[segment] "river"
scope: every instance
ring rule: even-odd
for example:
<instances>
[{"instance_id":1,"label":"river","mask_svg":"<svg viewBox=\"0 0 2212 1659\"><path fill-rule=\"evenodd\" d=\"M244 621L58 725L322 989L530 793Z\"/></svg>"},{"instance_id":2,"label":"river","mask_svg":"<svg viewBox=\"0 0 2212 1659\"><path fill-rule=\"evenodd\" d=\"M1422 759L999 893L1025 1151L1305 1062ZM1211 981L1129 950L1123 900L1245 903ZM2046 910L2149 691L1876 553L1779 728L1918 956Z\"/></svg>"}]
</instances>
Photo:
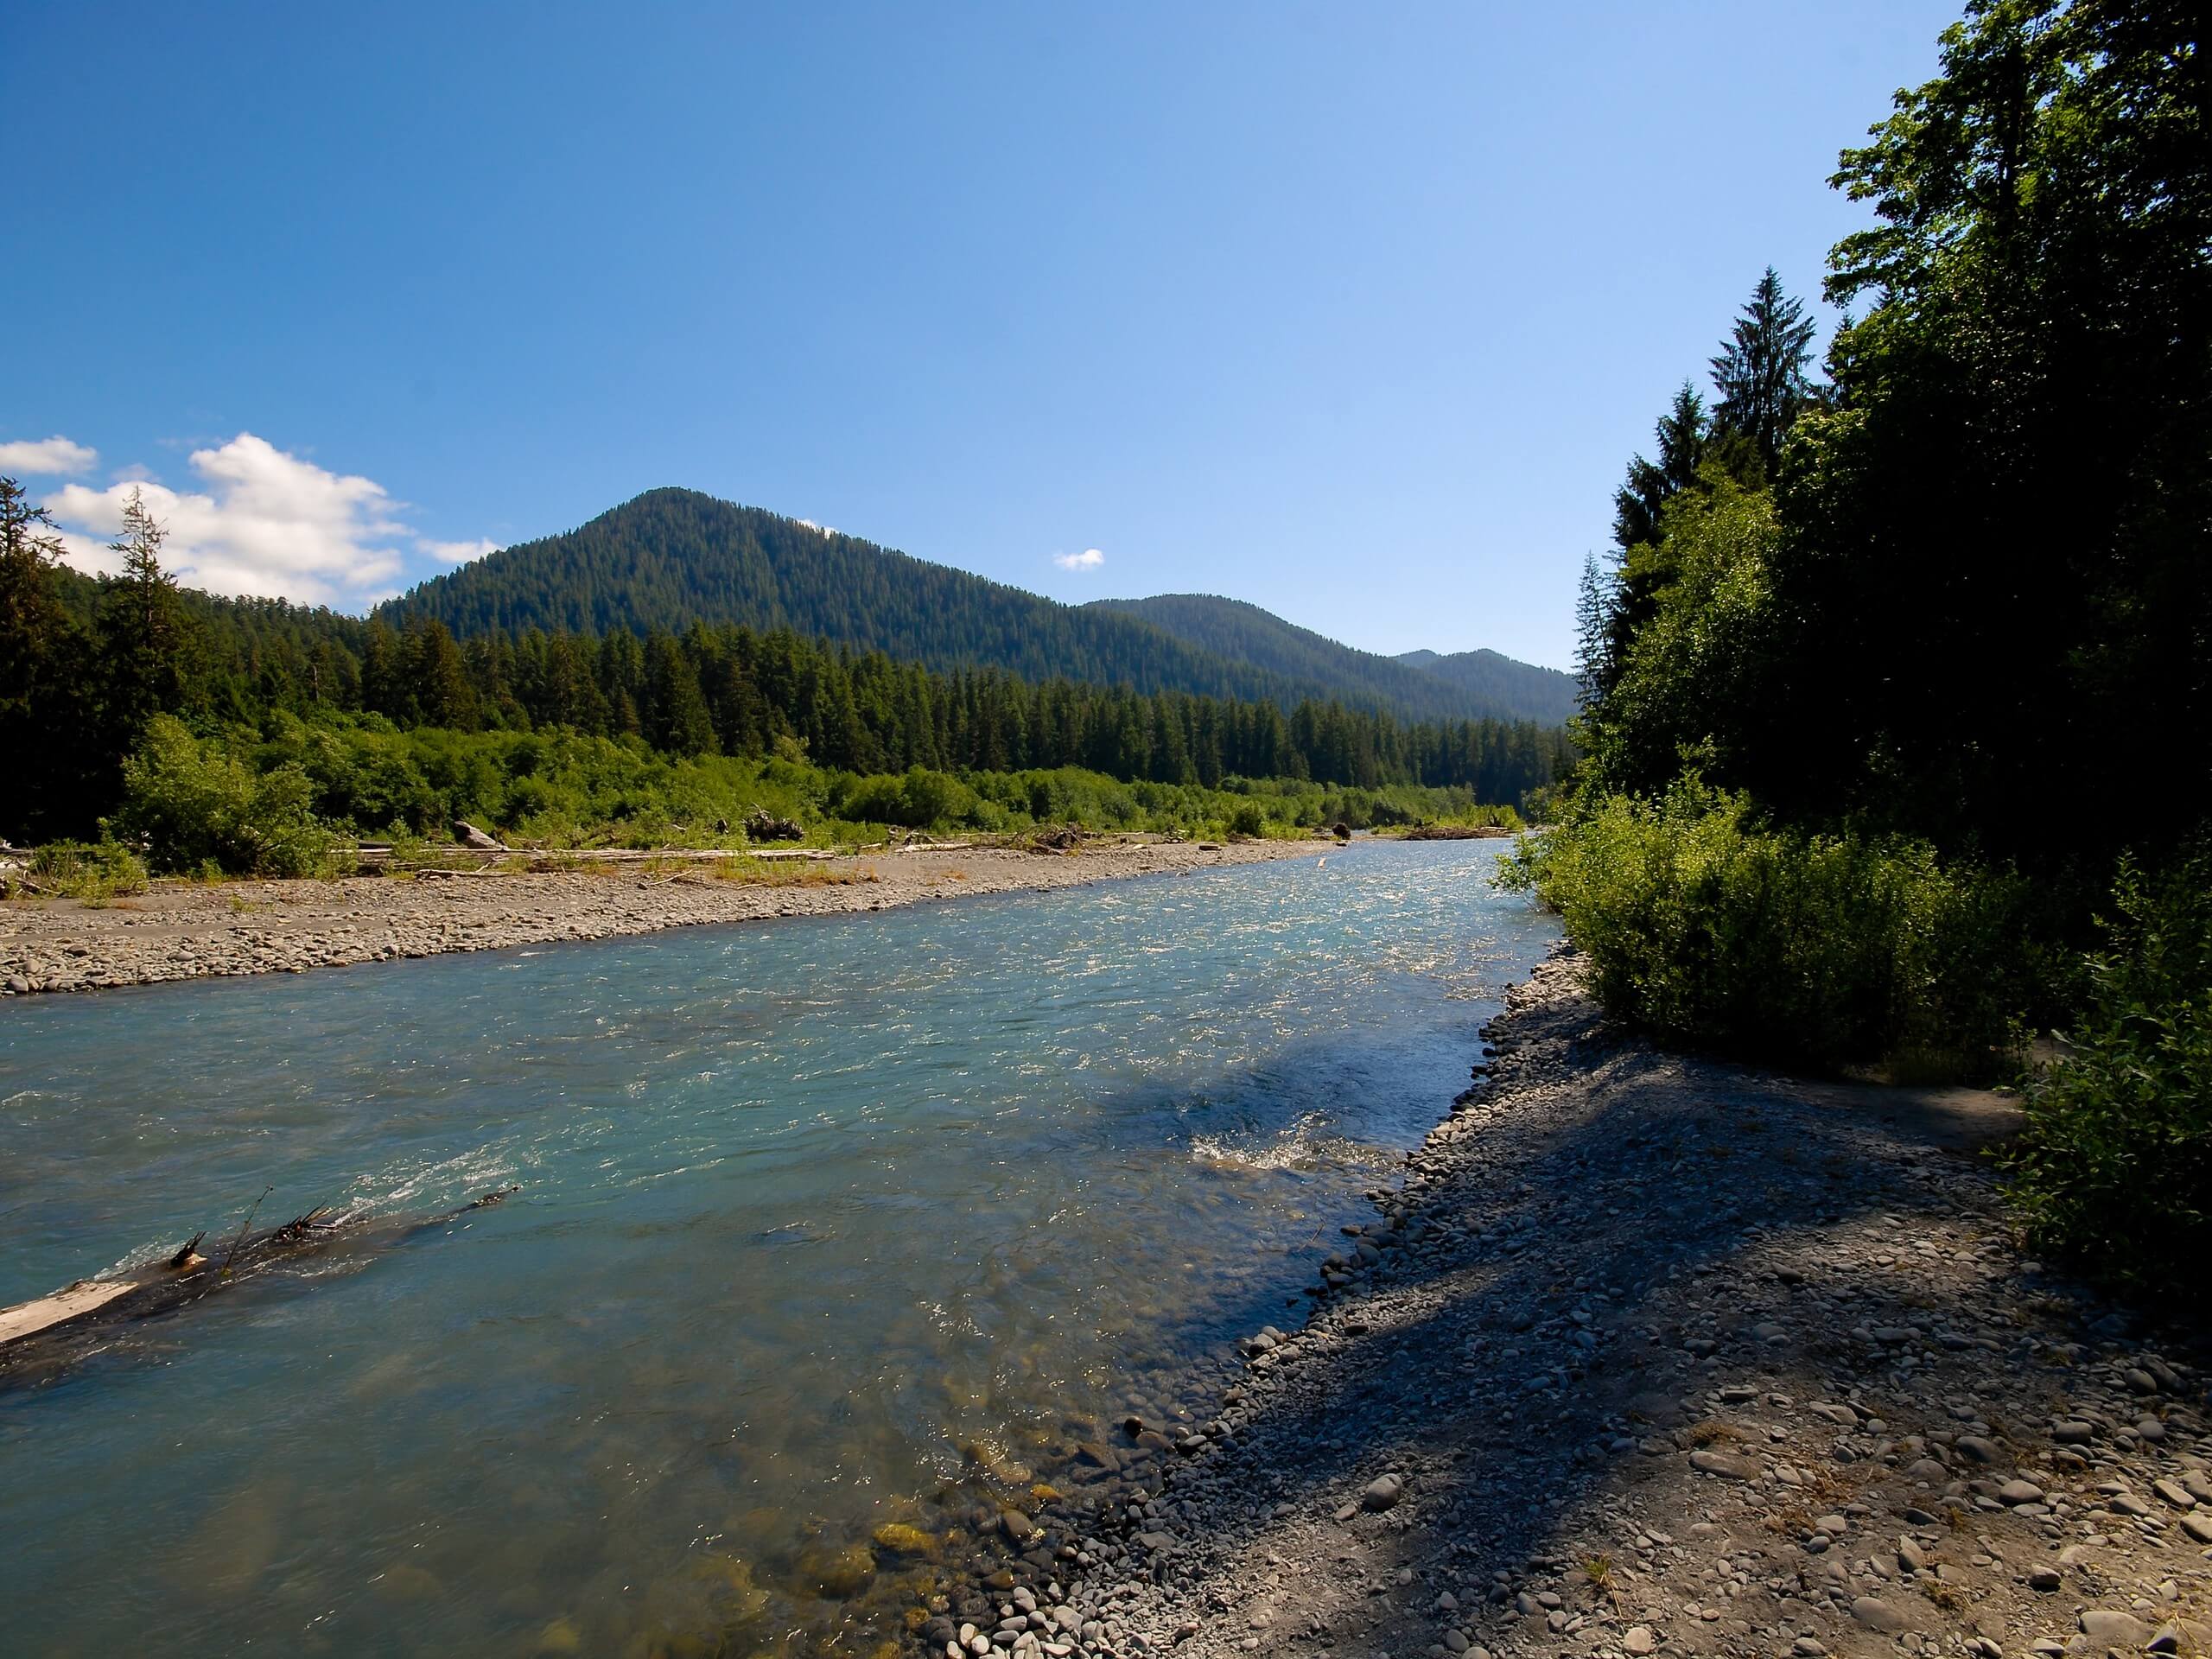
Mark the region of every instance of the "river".
<instances>
[{"instance_id":1,"label":"river","mask_svg":"<svg viewBox=\"0 0 2212 1659\"><path fill-rule=\"evenodd\" d=\"M941 1491L966 1478L1043 1477L1072 1435L1128 1408L1158 1413L1239 1333L1296 1321L1316 1263L1464 1085L1479 1025L1556 937L1552 922L1487 882L1503 842L1360 843L1312 859L840 918L802 919L12 1003L0 1008L0 1305L238 1227L265 1188L259 1224L323 1205L404 1218L518 1183L506 1204L404 1240L331 1253L147 1325L59 1382L0 1395L0 1594L10 1651L620 1652L646 1630L751 1618L762 1651L875 1643L885 1598L821 1599L808 1587L886 1520L942 1530ZM912 1595L915 1564L881 1560L876 1590Z\"/></svg>"}]
</instances>

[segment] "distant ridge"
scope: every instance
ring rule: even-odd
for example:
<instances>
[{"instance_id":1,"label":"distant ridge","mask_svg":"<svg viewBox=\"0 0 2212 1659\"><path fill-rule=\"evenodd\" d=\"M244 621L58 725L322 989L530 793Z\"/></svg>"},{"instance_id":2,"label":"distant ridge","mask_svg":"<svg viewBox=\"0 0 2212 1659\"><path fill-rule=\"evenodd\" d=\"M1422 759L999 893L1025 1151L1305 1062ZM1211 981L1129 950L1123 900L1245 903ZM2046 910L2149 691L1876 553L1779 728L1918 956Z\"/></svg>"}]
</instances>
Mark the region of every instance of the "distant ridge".
<instances>
[{"instance_id":1,"label":"distant ridge","mask_svg":"<svg viewBox=\"0 0 2212 1659\"><path fill-rule=\"evenodd\" d=\"M1446 655L1423 649L1404 653L1393 659L1446 681L1475 699L1496 701L1532 711L1522 717L1535 719L1547 725L1562 724L1579 711L1579 692L1573 677L1559 671L1524 664L1486 648Z\"/></svg>"},{"instance_id":2,"label":"distant ridge","mask_svg":"<svg viewBox=\"0 0 2212 1659\"><path fill-rule=\"evenodd\" d=\"M1145 620L1192 645L1302 683L1329 683L1340 701L1401 708L1425 707L1443 695L1462 714L1560 725L1575 711L1575 690L1572 677L1554 670L1522 664L1486 649L1446 657L1424 650L1394 658L1361 652L1294 625L1249 602L1204 594L1171 594L1138 600L1104 600L1085 608L1114 610Z\"/></svg>"},{"instance_id":3,"label":"distant ridge","mask_svg":"<svg viewBox=\"0 0 2212 1659\"><path fill-rule=\"evenodd\" d=\"M512 546L427 582L378 609L391 623L432 616L462 637L495 631L681 631L696 623L781 628L943 670L994 666L1032 680L1056 678L1294 704L1310 697L1414 719L1500 718L1557 724L1564 702L1548 684L1567 677L1484 652L1471 653L1516 671L1476 685L1338 645L1243 602L1191 596L1071 606L789 518L679 488L652 490L569 532Z\"/></svg>"}]
</instances>

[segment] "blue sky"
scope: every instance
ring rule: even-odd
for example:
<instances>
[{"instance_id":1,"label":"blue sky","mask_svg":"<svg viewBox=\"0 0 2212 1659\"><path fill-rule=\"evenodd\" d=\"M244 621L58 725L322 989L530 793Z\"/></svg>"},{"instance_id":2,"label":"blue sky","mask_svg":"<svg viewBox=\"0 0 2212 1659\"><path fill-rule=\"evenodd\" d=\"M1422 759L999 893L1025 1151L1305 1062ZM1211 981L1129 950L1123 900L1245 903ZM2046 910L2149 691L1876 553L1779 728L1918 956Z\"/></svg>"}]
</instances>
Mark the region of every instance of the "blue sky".
<instances>
[{"instance_id":1,"label":"blue sky","mask_svg":"<svg viewBox=\"0 0 2212 1659\"><path fill-rule=\"evenodd\" d=\"M1491 648L1565 666L1581 557L1606 541L1611 489L1676 382L1702 365L1764 264L1810 293L1827 247L1861 218L1823 181L1900 86L1928 79L1954 3L1607 6L123 6L15 3L0 14L0 135L17 226L0 282L11 369L0 390L0 455L91 549L112 524L118 482L143 481L183 565L207 584L359 604L487 547L569 528L646 487L676 483L795 515L1067 600L1192 590L1231 594L1369 650Z\"/></svg>"}]
</instances>

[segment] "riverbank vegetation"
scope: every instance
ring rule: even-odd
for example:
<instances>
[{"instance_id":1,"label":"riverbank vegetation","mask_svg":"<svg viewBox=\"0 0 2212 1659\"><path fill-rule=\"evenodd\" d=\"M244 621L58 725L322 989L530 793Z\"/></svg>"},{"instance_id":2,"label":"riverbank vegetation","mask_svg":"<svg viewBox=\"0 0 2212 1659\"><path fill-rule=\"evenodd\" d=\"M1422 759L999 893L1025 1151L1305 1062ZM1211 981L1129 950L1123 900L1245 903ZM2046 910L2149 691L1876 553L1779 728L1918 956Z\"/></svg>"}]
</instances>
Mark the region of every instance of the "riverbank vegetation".
<instances>
[{"instance_id":1,"label":"riverbank vegetation","mask_svg":"<svg viewBox=\"0 0 2212 1659\"><path fill-rule=\"evenodd\" d=\"M1907 94L1832 181L1878 219L1834 248L1825 290L1847 313L1815 379L1812 320L1769 271L1713 362L1712 399L1686 383L1618 495L1615 556L1586 570L1581 613L1584 759L1561 824L1516 867L1590 951L1607 1003L1675 1040L1840 1065L1947 1049L1964 1075L2004 1076L2036 1028L2066 1029L2072 1055L2030 1084L2030 1128L2012 1166L2033 1235L2143 1285L2174 1287L2203 1239L2212 1126L2202 1109L2204 1011L2212 987L2202 843L2212 765L2212 147L2202 55L2182 11L2149 3L1987 3L1944 35L1941 77Z\"/></svg>"},{"instance_id":2,"label":"riverbank vegetation","mask_svg":"<svg viewBox=\"0 0 2212 1659\"><path fill-rule=\"evenodd\" d=\"M770 756L686 755L575 731L462 733L434 727L401 731L379 716L334 717L313 723L279 715L262 728L199 736L175 715L156 715L125 765L123 798L107 824L115 835L145 848L156 871L213 870L284 875L315 874L348 839L440 840L455 819L497 828L509 841L545 849L747 846L746 820L759 810L797 826L801 842L817 846L878 842L893 830L1016 835L1047 824L1198 836L1295 835L1341 822L1354 828L1482 816L1472 792L1404 785L1365 789L1292 779L1222 779L1217 785L1121 779L1078 767L952 772L916 766L899 773L862 773L812 765L795 742Z\"/></svg>"},{"instance_id":3,"label":"riverbank vegetation","mask_svg":"<svg viewBox=\"0 0 2212 1659\"><path fill-rule=\"evenodd\" d=\"M880 840L890 830L1016 834L1046 823L1196 836L1296 834L1316 827L1517 821L1572 759L1562 734L1525 723L1475 721L1408 724L1332 704L1243 702L1054 681L1033 685L993 671L938 672L831 648L790 632L695 627L685 633L492 636L460 645L432 619L406 631L272 601L225 600L179 589L161 565L162 526L135 505L118 543L124 574L95 582L62 567L40 514L1 479L0 736L16 761L0 831L79 846L121 841L156 870L302 874L328 868L348 840L442 840L457 819L543 846L743 846L754 812L793 822L816 844Z\"/></svg>"}]
</instances>

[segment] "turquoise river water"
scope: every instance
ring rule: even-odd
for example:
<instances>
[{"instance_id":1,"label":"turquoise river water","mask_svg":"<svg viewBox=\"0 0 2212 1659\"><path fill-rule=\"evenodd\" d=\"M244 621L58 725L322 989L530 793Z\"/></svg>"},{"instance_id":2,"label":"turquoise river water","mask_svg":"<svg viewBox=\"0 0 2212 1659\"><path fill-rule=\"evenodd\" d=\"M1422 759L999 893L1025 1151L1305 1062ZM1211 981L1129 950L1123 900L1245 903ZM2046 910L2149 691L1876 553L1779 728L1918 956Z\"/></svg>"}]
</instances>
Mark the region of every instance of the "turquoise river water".
<instances>
[{"instance_id":1,"label":"turquoise river water","mask_svg":"<svg viewBox=\"0 0 2212 1659\"><path fill-rule=\"evenodd\" d=\"M12 1653L620 1653L709 1596L758 1615L763 1650L869 1647L863 1613L808 1592L808 1551L846 1548L981 1465L1019 1479L1072 1425L1158 1401L1179 1368L1269 1321L1289 1326L1318 1261L1465 1084L1478 1026L1551 943L1553 924L1487 882L1502 842L1362 843L1318 858L925 907L9 1003L0 1016L0 1306L238 1225L265 1187L263 1224L323 1204L397 1219L436 1212L494 1185L521 1185L504 1206L270 1273L131 1334L55 1382L0 1394L0 1647Z\"/></svg>"}]
</instances>

